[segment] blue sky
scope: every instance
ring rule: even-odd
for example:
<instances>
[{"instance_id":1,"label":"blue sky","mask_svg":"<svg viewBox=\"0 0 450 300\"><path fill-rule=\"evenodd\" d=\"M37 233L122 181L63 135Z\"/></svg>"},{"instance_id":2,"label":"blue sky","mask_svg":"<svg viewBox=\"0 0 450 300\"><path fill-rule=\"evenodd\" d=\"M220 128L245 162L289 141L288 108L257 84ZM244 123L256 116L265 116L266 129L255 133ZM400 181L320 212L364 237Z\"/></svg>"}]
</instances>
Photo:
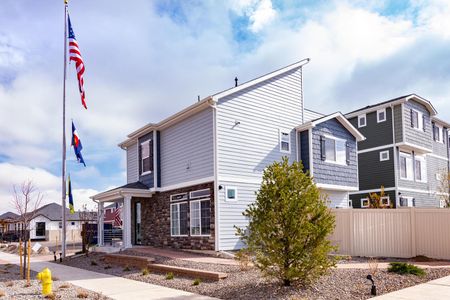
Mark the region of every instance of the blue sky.
<instances>
[{"instance_id":1,"label":"blue sky","mask_svg":"<svg viewBox=\"0 0 450 300\"><path fill-rule=\"evenodd\" d=\"M125 155L116 145L125 139L127 134L150 122L156 122L195 102L198 96L205 97L232 86L236 75L243 82L307 57L313 60L304 68L304 87L306 107L326 113L345 112L373 103L414 92L432 101L443 119L450 121L450 50L450 3L443 0L382 1L375 0L307 1L285 0L177 1L133 1L132 5L124 1L102 1L74 0L69 5L72 23L86 64L85 81L88 111L81 107L73 63L68 66L67 93L67 119L73 118L83 143L87 169L76 163L72 149L68 149L68 168L72 176L76 205L88 202L92 194L125 183ZM31 178L45 195L46 202L59 201L61 145L61 112L64 8L63 1L43 0L38 3L22 0L3 0L0 7L0 210L10 209L11 187Z\"/></svg>"}]
</instances>

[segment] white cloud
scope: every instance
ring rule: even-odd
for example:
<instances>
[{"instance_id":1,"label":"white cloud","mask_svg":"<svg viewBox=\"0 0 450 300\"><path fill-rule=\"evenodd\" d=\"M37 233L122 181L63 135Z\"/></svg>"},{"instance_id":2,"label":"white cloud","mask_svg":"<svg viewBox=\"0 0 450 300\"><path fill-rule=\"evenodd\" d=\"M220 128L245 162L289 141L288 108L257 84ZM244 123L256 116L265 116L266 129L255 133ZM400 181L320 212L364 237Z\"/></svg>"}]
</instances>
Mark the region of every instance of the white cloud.
<instances>
[{"instance_id":1,"label":"white cloud","mask_svg":"<svg viewBox=\"0 0 450 300\"><path fill-rule=\"evenodd\" d=\"M250 26L249 28L252 32L257 33L259 32L267 26L276 18L277 14L276 10L273 7L271 0L236 0L231 2L231 8L240 15L244 15L248 17L250 22Z\"/></svg>"}]
</instances>

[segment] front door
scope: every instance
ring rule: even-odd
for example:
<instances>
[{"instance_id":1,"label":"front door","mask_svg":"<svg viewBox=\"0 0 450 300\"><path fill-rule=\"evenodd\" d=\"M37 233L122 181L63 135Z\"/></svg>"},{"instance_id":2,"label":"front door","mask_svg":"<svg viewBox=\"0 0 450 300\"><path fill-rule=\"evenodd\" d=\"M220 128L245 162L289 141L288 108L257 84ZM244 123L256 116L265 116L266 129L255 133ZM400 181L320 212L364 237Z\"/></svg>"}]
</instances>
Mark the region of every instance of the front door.
<instances>
[{"instance_id":1,"label":"front door","mask_svg":"<svg viewBox=\"0 0 450 300\"><path fill-rule=\"evenodd\" d=\"M135 202L135 223L135 244L139 245L142 243L141 236L141 203L139 202Z\"/></svg>"}]
</instances>

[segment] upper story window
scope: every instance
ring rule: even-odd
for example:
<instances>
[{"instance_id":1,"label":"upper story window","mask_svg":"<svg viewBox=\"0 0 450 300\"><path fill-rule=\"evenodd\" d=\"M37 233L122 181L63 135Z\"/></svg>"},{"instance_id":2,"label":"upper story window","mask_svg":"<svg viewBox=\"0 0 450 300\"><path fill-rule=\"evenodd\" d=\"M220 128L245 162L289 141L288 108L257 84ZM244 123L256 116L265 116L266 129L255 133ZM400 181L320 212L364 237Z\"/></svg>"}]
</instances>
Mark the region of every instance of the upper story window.
<instances>
[{"instance_id":1,"label":"upper story window","mask_svg":"<svg viewBox=\"0 0 450 300\"><path fill-rule=\"evenodd\" d=\"M401 152L400 155L400 178L403 179L409 180L413 180L413 166L412 155L408 153L405 153Z\"/></svg>"},{"instance_id":2,"label":"upper story window","mask_svg":"<svg viewBox=\"0 0 450 300\"><path fill-rule=\"evenodd\" d=\"M383 122L386 121L386 110L385 108L383 109L377 110L377 123Z\"/></svg>"},{"instance_id":3,"label":"upper story window","mask_svg":"<svg viewBox=\"0 0 450 300\"><path fill-rule=\"evenodd\" d=\"M286 130L280 130L280 150L281 152L290 153L290 132Z\"/></svg>"},{"instance_id":4,"label":"upper story window","mask_svg":"<svg viewBox=\"0 0 450 300\"><path fill-rule=\"evenodd\" d=\"M209 197L210 195L210 189L208 188L209 189L204 189L193 191L190 192L189 198L192 199L202 198Z\"/></svg>"},{"instance_id":5,"label":"upper story window","mask_svg":"<svg viewBox=\"0 0 450 300\"><path fill-rule=\"evenodd\" d=\"M346 140L330 136L321 136L321 157L324 161L343 165L347 165L348 157L347 144Z\"/></svg>"},{"instance_id":6,"label":"upper story window","mask_svg":"<svg viewBox=\"0 0 450 300\"><path fill-rule=\"evenodd\" d=\"M438 142L443 143L443 127L436 124L433 124L433 139Z\"/></svg>"},{"instance_id":7,"label":"upper story window","mask_svg":"<svg viewBox=\"0 0 450 300\"><path fill-rule=\"evenodd\" d=\"M412 108L410 113L411 115L411 127L412 127L419 130L424 130L425 120L422 113L416 110L413 109Z\"/></svg>"},{"instance_id":8,"label":"upper story window","mask_svg":"<svg viewBox=\"0 0 450 300\"><path fill-rule=\"evenodd\" d=\"M152 157L151 153L152 155L153 150L151 146L152 145L151 140L149 140L142 143L141 144L141 154L141 175L143 175L147 174L151 172L153 168Z\"/></svg>"},{"instance_id":9,"label":"upper story window","mask_svg":"<svg viewBox=\"0 0 450 300\"><path fill-rule=\"evenodd\" d=\"M425 158L422 156L415 156L414 162L415 166L415 180L419 182L425 182L427 181L426 174L427 174L426 169L426 165Z\"/></svg>"},{"instance_id":10,"label":"upper story window","mask_svg":"<svg viewBox=\"0 0 450 300\"><path fill-rule=\"evenodd\" d=\"M358 128L365 127L367 125L366 114L362 114L364 115L359 115L358 118Z\"/></svg>"},{"instance_id":11,"label":"upper story window","mask_svg":"<svg viewBox=\"0 0 450 300\"><path fill-rule=\"evenodd\" d=\"M386 151L381 151L380 154L380 161L385 161L389 160L389 150L384 150Z\"/></svg>"}]
</instances>

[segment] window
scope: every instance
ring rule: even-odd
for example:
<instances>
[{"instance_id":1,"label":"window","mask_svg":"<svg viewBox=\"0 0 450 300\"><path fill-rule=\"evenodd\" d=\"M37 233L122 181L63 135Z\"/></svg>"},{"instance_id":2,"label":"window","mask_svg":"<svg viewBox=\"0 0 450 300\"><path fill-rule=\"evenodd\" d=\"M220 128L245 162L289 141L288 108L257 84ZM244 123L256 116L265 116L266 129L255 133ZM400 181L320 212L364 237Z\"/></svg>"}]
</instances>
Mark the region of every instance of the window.
<instances>
[{"instance_id":1,"label":"window","mask_svg":"<svg viewBox=\"0 0 450 300\"><path fill-rule=\"evenodd\" d=\"M280 150L281 152L290 153L290 133L291 132L287 131L280 130Z\"/></svg>"},{"instance_id":2,"label":"window","mask_svg":"<svg viewBox=\"0 0 450 300\"><path fill-rule=\"evenodd\" d=\"M185 202L183 203L179 203L171 204L171 209L170 213L171 217L171 235L174 236L184 236L188 235L188 204L189 203Z\"/></svg>"},{"instance_id":3,"label":"window","mask_svg":"<svg viewBox=\"0 0 450 300\"><path fill-rule=\"evenodd\" d=\"M385 108L383 109L377 110L377 123L383 122L386 121L386 110Z\"/></svg>"},{"instance_id":4,"label":"window","mask_svg":"<svg viewBox=\"0 0 450 300\"><path fill-rule=\"evenodd\" d=\"M389 196L383 196L385 197L381 197L380 200L380 204L383 206L389 206L390 204L390 200Z\"/></svg>"},{"instance_id":5,"label":"window","mask_svg":"<svg viewBox=\"0 0 450 300\"><path fill-rule=\"evenodd\" d=\"M226 201L236 201L237 199L237 189L234 187L226 187Z\"/></svg>"},{"instance_id":6,"label":"window","mask_svg":"<svg viewBox=\"0 0 450 300\"><path fill-rule=\"evenodd\" d=\"M153 149L150 149L151 141L149 140L150 141L143 142L141 145L141 174L147 174L151 172L153 163L152 162L151 155L150 155Z\"/></svg>"},{"instance_id":7,"label":"window","mask_svg":"<svg viewBox=\"0 0 450 300\"><path fill-rule=\"evenodd\" d=\"M436 124L434 124L433 127L433 139L438 142L443 143L443 128L440 126Z\"/></svg>"},{"instance_id":8,"label":"window","mask_svg":"<svg viewBox=\"0 0 450 300\"><path fill-rule=\"evenodd\" d=\"M427 181L426 176L426 169L425 158L422 156L415 156L415 180L419 182L425 182Z\"/></svg>"},{"instance_id":9,"label":"window","mask_svg":"<svg viewBox=\"0 0 450 300\"><path fill-rule=\"evenodd\" d=\"M389 160L389 150L385 150L387 151L381 151L380 154L380 161L385 161Z\"/></svg>"},{"instance_id":10,"label":"window","mask_svg":"<svg viewBox=\"0 0 450 300\"><path fill-rule=\"evenodd\" d=\"M359 129L361 127L365 127L367 125L366 114L358 116L358 125Z\"/></svg>"},{"instance_id":11,"label":"window","mask_svg":"<svg viewBox=\"0 0 450 300\"><path fill-rule=\"evenodd\" d=\"M409 180L413 180L413 176L412 171L413 167L413 163L412 159L411 154L401 152L400 155L400 178L403 179Z\"/></svg>"},{"instance_id":12,"label":"window","mask_svg":"<svg viewBox=\"0 0 450 300\"><path fill-rule=\"evenodd\" d=\"M333 137L327 136L323 136L325 137L321 137L322 159L328 162L344 165L347 163L347 144L345 140Z\"/></svg>"},{"instance_id":13,"label":"window","mask_svg":"<svg viewBox=\"0 0 450 300\"><path fill-rule=\"evenodd\" d=\"M422 126L424 125L422 113L419 112L415 110L411 109L411 127L412 127L419 130L423 130L424 127Z\"/></svg>"},{"instance_id":14,"label":"window","mask_svg":"<svg viewBox=\"0 0 450 300\"><path fill-rule=\"evenodd\" d=\"M369 199L367 198L362 198L361 201L361 208L368 208L369 206Z\"/></svg>"},{"instance_id":15,"label":"window","mask_svg":"<svg viewBox=\"0 0 450 300\"><path fill-rule=\"evenodd\" d=\"M210 196L210 192L209 188L207 189L198 190L190 192L190 199L192 199L208 197Z\"/></svg>"},{"instance_id":16,"label":"window","mask_svg":"<svg viewBox=\"0 0 450 300\"><path fill-rule=\"evenodd\" d=\"M198 200L190 202L190 216L191 220L190 227L190 231L192 236L196 236L209 235L210 233L210 222L211 224L210 217L211 214L210 209L210 199L206 200Z\"/></svg>"},{"instance_id":17,"label":"window","mask_svg":"<svg viewBox=\"0 0 450 300\"><path fill-rule=\"evenodd\" d=\"M36 229L35 233L36 237L44 237L46 232L44 231L46 231L45 226L45 222L36 222Z\"/></svg>"},{"instance_id":18,"label":"window","mask_svg":"<svg viewBox=\"0 0 450 300\"><path fill-rule=\"evenodd\" d=\"M62 222L60 222L58 223L60 230L62 227Z\"/></svg>"},{"instance_id":19,"label":"window","mask_svg":"<svg viewBox=\"0 0 450 300\"><path fill-rule=\"evenodd\" d=\"M171 203L173 201L179 201L186 200L188 199L187 194L188 193L180 193L178 194L170 195L170 199Z\"/></svg>"},{"instance_id":20,"label":"window","mask_svg":"<svg viewBox=\"0 0 450 300\"><path fill-rule=\"evenodd\" d=\"M408 197L402 196L399 198L400 206L405 207L411 207L415 206L414 199L413 197Z\"/></svg>"}]
</instances>

